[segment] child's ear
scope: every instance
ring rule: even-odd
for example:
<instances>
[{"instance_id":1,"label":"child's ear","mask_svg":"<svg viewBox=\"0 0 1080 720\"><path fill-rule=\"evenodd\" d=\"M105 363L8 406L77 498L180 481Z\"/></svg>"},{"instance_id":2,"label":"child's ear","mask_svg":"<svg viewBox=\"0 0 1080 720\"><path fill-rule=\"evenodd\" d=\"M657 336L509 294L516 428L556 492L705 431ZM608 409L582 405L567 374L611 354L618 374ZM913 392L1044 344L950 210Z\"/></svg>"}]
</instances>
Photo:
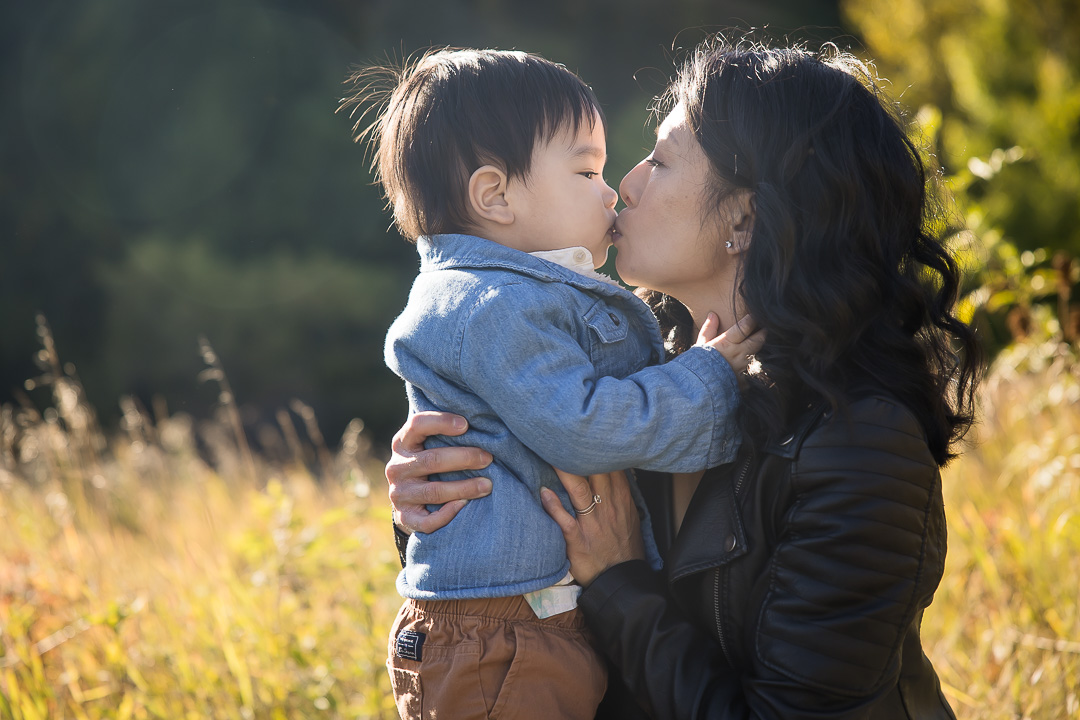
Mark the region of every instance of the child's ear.
<instances>
[{"instance_id":1,"label":"child's ear","mask_svg":"<svg viewBox=\"0 0 1080 720\"><path fill-rule=\"evenodd\" d=\"M732 230L731 245L728 250L729 253L736 254L748 250L753 232L756 216L756 199L754 193L750 191L740 191L732 198L731 211L731 226Z\"/></svg>"},{"instance_id":2,"label":"child's ear","mask_svg":"<svg viewBox=\"0 0 1080 720\"><path fill-rule=\"evenodd\" d=\"M514 222L514 215L507 198L508 179L504 170L492 165L485 165L474 171L469 180L468 187L468 197L472 212L477 218L503 225L508 225Z\"/></svg>"}]
</instances>

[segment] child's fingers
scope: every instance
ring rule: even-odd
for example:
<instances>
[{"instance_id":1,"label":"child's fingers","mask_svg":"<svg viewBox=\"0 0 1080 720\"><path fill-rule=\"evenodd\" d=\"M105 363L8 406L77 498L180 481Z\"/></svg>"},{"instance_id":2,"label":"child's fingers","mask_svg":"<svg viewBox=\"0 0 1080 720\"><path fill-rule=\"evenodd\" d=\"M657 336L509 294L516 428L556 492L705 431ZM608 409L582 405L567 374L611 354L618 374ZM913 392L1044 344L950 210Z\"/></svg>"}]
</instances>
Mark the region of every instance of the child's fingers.
<instances>
[{"instance_id":1,"label":"child's fingers","mask_svg":"<svg viewBox=\"0 0 1080 720\"><path fill-rule=\"evenodd\" d=\"M757 330L757 324L752 316L748 314L742 317L733 325L725 330L720 336L726 343L736 345L743 342L752 334Z\"/></svg>"},{"instance_id":2,"label":"child's fingers","mask_svg":"<svg viewBox=\"0 0 1080 720\"><path fill-rule=\"evenodd\" d=\"M763 346L768 334L766 330L759 330L750 335L742 345L742 349L749 355L753 355L760 351Z\"/></svg>"},{"instance_id":3,"label":"child's fingers","mask_svg":"<svg viewBox=\"0 0 1080 720\"><path fill-rule=\"evenodd\" d=\"M697 339L697 344L702 345L712 340L716 337L719 330L719 318L715 313L710 312L701 327Z\"/></svg>"}]
</instances>

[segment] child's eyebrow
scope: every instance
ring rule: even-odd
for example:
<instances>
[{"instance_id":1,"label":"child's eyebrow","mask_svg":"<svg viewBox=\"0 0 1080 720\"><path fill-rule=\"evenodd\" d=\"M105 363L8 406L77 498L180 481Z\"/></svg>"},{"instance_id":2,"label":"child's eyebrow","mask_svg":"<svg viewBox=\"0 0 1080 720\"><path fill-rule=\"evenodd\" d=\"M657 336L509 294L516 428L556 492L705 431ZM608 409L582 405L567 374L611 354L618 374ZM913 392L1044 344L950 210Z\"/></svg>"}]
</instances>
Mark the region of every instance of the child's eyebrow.
<instances>
[{"instance_id":1,"label":"child's eyebrow","mask_svg":"<svg viewBox=\"0 0 1080 720\"><path fill-rule=\"evenodd\" d=\"M582 146L576 146L572 151L571 156L576 158L578 157L589 156L601 160L606 159L606 149L593 145L584 145Z\"/></svg>"}]
</instances>

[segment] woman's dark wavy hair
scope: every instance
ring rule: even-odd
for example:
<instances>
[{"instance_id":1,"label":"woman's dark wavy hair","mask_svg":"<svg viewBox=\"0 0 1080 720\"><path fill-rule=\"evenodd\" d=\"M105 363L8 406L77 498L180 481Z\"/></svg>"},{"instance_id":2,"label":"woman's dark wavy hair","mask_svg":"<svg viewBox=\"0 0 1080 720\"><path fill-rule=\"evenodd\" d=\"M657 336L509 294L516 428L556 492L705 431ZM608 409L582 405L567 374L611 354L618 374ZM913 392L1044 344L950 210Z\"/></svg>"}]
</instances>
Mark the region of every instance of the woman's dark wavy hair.
<instances>
[{"instance_id":1,"label":"woman's dark wavy hair","mask_svg":"<svg viewBox=\"0 0 1080 720\"><path fill-rule=\"evenodd\" d=\"M690 126L714 169L713 206L734 191L752 190L757 214L737 289L757 323L768 331L767 343L757 355L762 370L752 376L744 395L743 427L750 438L765 442L812 403L824 399L837 410L859 386L885 388L913 411L922 424L935 460L944 465L973 421L974 394L981 367L981 353L973 331L953 315L962 277L956 262L932 231L926 169L918 150L905 133L897 106L884 97L867 65L829 45L816 54L799 47L777 49L754 45L729 45L721 37L696 48L661 101L663 108L682 103ZM678 301L653 291L643 293L678 352L693 342L690 316Z\"/></svg>"}]
</instances>

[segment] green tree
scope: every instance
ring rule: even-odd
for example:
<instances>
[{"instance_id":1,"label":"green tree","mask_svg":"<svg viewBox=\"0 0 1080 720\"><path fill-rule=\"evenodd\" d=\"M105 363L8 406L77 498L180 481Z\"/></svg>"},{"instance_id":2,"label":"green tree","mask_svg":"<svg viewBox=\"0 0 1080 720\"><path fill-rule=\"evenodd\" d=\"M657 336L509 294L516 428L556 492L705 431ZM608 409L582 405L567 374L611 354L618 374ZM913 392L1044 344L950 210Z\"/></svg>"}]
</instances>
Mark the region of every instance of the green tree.
<instances>
[{"instance_id":1,"label":"green tree","mask_svg":"<svg viewBox=\"0 0 1080 720\"><path fill-rule=\"evenodd\" d=\"M864 0L843 0L840 7L846 19L862 36L881 73L892 80L894 93L908 106L919 109L918 120L942 169L967 229L957 237L976 240L968 245L980 262L982 286L970 296L970 310L984 313L1003 341L1007 326L1014 338L1033 332L1032 320L1047 319L1046 330L1075 340L1077 313L1069 308L1070 295L1080 270L1071 259L1080 254L1080 68L1080 5L1073 0L893 0L887 4Z\"/></svg>"}]
</instances>

